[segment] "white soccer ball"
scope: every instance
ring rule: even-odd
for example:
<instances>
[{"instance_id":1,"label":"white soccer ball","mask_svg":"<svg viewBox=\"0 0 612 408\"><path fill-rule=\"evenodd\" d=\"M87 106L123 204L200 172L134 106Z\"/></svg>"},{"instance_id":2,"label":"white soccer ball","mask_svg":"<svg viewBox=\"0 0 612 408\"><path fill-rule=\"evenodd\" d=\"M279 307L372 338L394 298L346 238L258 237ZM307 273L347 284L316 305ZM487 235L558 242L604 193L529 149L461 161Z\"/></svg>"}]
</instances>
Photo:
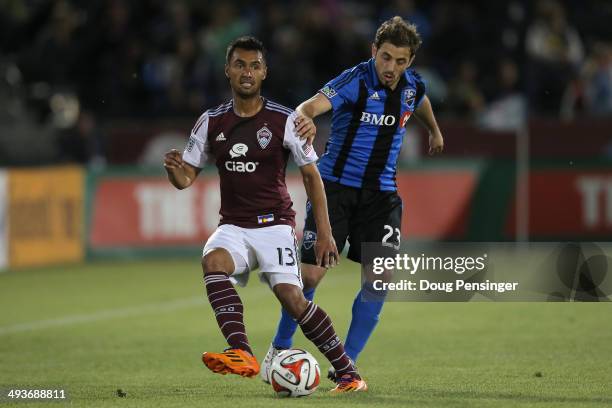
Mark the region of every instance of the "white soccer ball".
<instances>
[{"instance_id":1,"label":"white soccer ball","mask_svg":"<svg viewBox=\"0 0 612 408\"><path fill-rule=\"evenodd\" d=\"M270 382L277 395L284 397L300 397L312 394L316 389L320 382L320 370L319 365L315 358L307 351L299 349L290 349L280 352L272 361L270 371Z\"/></svg>"}]
</instances>

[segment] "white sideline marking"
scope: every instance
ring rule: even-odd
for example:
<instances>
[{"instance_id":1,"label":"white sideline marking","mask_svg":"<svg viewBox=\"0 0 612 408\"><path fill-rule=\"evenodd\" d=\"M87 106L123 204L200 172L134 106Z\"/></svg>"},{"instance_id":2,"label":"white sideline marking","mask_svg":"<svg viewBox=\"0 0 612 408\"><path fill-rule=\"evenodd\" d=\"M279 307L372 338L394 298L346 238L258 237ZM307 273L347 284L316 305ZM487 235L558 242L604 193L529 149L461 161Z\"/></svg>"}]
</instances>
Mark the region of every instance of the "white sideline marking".
<instances>
[{"instance_id":1,"label":"white sideline marking","mask_svg":"<svg viewBox=\"0 0 612 408\"><path fill-rule=\"evenodd\" d=\"M0 336L8 334L59 327L105 320L168 312L199 306L204 306L206 299L204 296L193 297L164 302L153 303L137 306L104 310L87 314L70 315L63 317L29 322L0 327Z\"/></svg>"},{"instance_id":2,"label":"white sideline marking","mask_svg":"<svg viewBox=\"0 0 612 408\"><path fill-rule=\"evenodd\" d=\"M206 295L197 296L170 301L153 303L137 306L104 310L87 314L70 315L64 317L21 323L0 327L0 336L10 334L72 325L112 319L146 315L156 313L162 313L194 307L202 307L209 304ZM269 296L274 296L269 290L263 290L249 297L251 301Z\"/></svg>"}]
</instances>

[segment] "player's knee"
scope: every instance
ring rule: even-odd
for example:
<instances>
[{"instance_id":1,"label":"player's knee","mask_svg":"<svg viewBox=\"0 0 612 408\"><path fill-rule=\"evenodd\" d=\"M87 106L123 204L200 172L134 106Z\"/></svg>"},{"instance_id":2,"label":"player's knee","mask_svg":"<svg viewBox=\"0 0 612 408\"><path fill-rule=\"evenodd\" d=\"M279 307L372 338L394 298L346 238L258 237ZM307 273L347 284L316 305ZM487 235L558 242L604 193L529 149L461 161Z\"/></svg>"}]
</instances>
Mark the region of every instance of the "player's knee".
<instances>
[{"instance_id":1,"label":"player's knee","mask_svg":"<svg viewBox=\"0 0 612 408\"><path fill-rule=\"evenodd\" d=\"M316 288L320 280L321 279L317 279L317 277L302 275L302 278L304 286L304 290L313 289L311 288Z\"/></svg>"},{"instance_id":2,"label":"player's knee","mask_svg":"<svg viewBox=\"0 0 612 408\"><path fill-rule=\"evenodd\" d=\"M307 308L308 303L303 294L302 289L297 286L290 284L281 283L274 286L273 290L280 302L283 308L295 319L299 319Z\"/></svg>"},{"instance_id":3,"label":"player's knee","mask_svg":"<svg viewBox=\"0 0 612 408\"><path fill-rule=\"evenodd\" d=\"M233 262L231 256L227 250L221 248L217 248L207 253L202 259L202 268L204 274L212 272L223 272L229 275L233 272L234 267Z\"/></svg>"},{"instance_id":4,"label":"player's knee","mask_svg":"<svg viewBox=\"0 0 612 408\"><path fill-rule=\"evenodd\" d=\"M319 283L322 279L326 272L326 269L318 266L307 264L302 264L301 268L302 272L302 279L304 286L305 290L309 289L316 288Z\"/></svg>"}]
</instances>

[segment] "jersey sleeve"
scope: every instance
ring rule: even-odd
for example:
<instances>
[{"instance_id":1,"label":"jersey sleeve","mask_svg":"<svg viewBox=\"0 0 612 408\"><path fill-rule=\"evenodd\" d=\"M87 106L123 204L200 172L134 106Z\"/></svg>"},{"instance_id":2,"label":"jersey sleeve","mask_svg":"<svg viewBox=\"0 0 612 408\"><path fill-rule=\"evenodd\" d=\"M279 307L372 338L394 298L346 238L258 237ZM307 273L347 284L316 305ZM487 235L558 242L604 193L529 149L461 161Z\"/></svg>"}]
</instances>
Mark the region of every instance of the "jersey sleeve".
<instances>
[{"instance_id":1,"label":"jersey sleeve","mask_svg":"<svg viewBox=\"0 0 612 408\"><path fill-rule=\"evenodd\" d=\"M426 87L425 82L421 76L421 75L414 71L412 72L413 74L416 88L415 105L415 110L419 107L424 98L426 91Z\"/></svg>"},{"instance_id":2,"label":"jersey sleeve","mask_svg":"<svg viewBox=\"0 0 612 408\"><path fill-rule=\"evenodd\" d=\"M333 110L336 110L344 105L357 103L359 88L359 76L356 71L356 67L345 71L337 77L328 82L319 92L328 98L332 106Z\"/></svg>"},{"instance_id":3,"label":"jersey sleeve","mask_svg":"<svg viewBox=\"0 0 612 408\"><path fill-rule=\"evenodd\" d=\"M190 137L183 153L183 160L191 165L202 169L208 158L210 151L210 145L208 139L208 125L209 121L208 112L205 112L198 120L191 132Z\"/></svg>"},{"instance_id":4,"label":"jersey sleeve","mask_svg":"<svg viewBox=\"0 0 612 408\"><path fill-rule=\"evenodd\" d=\"M288 116L286 122L283 142L283 146L289 150L292 154L293 159L298 166L301 167L316 162L318 157L312 145L308 143L306 139L300 139L296 132L294 121L298 113L294 112Z\"/></svg>"}]
</instances>

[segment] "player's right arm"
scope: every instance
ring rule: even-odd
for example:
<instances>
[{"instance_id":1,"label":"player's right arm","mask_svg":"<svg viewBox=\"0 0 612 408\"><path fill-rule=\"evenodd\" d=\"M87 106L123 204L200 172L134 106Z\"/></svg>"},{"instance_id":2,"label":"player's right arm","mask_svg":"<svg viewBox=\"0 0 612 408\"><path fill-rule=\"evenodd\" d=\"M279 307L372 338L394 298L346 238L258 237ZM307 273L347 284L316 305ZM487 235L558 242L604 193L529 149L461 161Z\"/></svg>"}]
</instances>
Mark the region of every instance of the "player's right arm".
<instances>
[{"instance_id":1,"label":"player's right arm","mask_svg":"<svg viewBox=\"0 0 612 408\"><path fill-rule=\"evenodd\" d=\"M183 160L181 152L175 149L172 149L164 155L164 168L166 169L169 180L173 186L180 190L187 188L191 185L201 170L198 168L191 165Z\"/></svg>"},{"instance_id":2,"label":"player's right arm","mask_svg":"<svg viewBox=\"0 0 612 408\"><path fill-rule=\"evenodd\" d=\"M307 138L309 143L312 143L316 133L316 128L313 121L314 118L333 109L335 110L346 104L351 104L355 102L357 97L358 83L358 76L353 74L354 68L344 71L342 74L330 81L312 97L306 101L302 103L296 108L297 116L295 123L297 133L300 138Z\"/></svg>"},{"instance_id":3,"label":"player's right arm","mask_svg":"<svg viewBox=\"0 0 612 408\"><path fill-rule=\"evenodd\" d=\"M327 112L332 109L332 105L328 98L321 94L322 93L318 93L306 101L300 104L296 109L297 113L301 115L311 119L322 114ZM297 127L296 130L300 130Z\"/></svg>"},{"instance_id":4,"label":"player's right arm","mask_svg":"<svg viewBox=\"0 0 612 408\"><path fill-rule=\"evenodd\" d=\"M326 97L319 93L299 105L296 109L297 114L295 124L297 133L300 138L307 138L309 143L311 144L316 134L316 127L313 120L315 117L327 112L333 108L330 102Z\"/></svg>"},{"instance_id":5,"label":"player's right arm","mask_svg":"<svg viewBox=\"0 0 612 408\"><path fill-rule=\"evenodd\" d=\"M185 149L182 154L178 150L173 149L165 154L164 161L164 167L168 174L168 178L172 185L179 189L184 189L188 187L192 184L207 160L210 153L210 146L208 140L208 133L209 117L207 111L199 118L191 132L189 140Z\"/></svg>"}]
</instances>

